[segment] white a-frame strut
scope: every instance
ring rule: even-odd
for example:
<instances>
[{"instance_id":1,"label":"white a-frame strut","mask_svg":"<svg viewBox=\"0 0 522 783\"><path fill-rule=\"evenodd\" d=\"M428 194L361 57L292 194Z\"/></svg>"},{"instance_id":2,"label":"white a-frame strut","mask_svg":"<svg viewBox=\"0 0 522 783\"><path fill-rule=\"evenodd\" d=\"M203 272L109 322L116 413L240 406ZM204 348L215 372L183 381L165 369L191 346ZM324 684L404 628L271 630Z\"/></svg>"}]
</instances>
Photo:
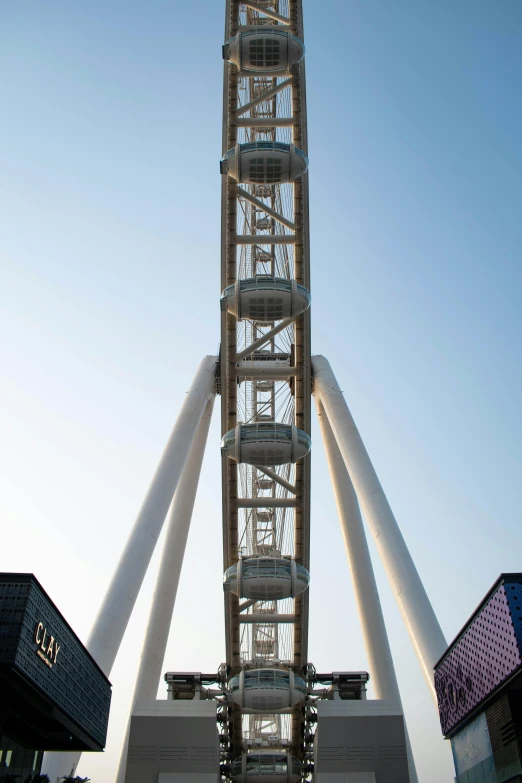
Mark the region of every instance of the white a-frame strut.
<instances>
[{"instance_id":1,"label":"white a-frame strut","mask_svg":"<svg viewBox=\"0 0 522 783\"><path fill-rule=\"evenodd\" d=\"M433 670L435 664L447 648L446 641L411 556L345 400L328 361L323 356L316 356L312 358L315 397L323 407L375 543L430 692L436 704Z\"/></svg>"},{"instance_id":2,"label":"white a-frame strut","mask_svg":"<svg viewBox=\"0 0 522 783\"><path fill-rule=\"evenodd\" d=\"M400 695L364 530L359 505L369 526L430 692L434 697L433 666L445 650L447 645L420 578L329 363L323 356L312 358L315 399L336 500L376 698L400 702ZM207 356L202 360L173 429L146 497L131 532L88 640L87 647L106 675L110 673L164 522L168 518L167 531L132 703L155 699L161 675L165 653L216 390L217 357ZM43 771L54 781L76 769L80 753L46 753ZM126 732L117 779L123 783L127 751ZM410 783L417 781L413 757L409 748Z\"/></svg>"},{"instance_id":3,"label":"white a-frame strut","mask_svg":"<svg viewBox=\"0 0 522 783\"><path fill-rule=\"evenodd\" d=\"M401 698L372 564L357 497L323 406L321 400L316 396L317 412L324 444L352 581L356 603L375 695L376 699L388 701L401 705ZM405 724L410 783L418 783L417 775L408 731Z\"/></svg>"},{"instance_id":4,"label":"white a-frame strut","mask_svg":"<svg viewBox=\"0 0 522 783\"><path fill-rule=\"evenodd\" d=\"M110 674L168 511L172 503L167 540L160 576L164 573L164 562L168 558L174 590L169 596L173 605L183 557L185 542L181 529L185 526L187 535L192 509L185 495L195 494L215 395L217 357L207 355L201 362L185 399L142 506L139 512L93 626L86 646L106 675ZM81 756L79 752L69 753L51 752L44 755L43 771L53 781L74 772ZM141 673L136 686L146 688L153 671L154 650L158 650L156 667L161 667L164 655L163 639L150 640L146 668L143 660L139 670L150 669L150 674ZM166 610L167 595L160 585L149 624L156 632L159 624L153 619ZM173 571L179 562L178 577L174 580ZM164 630L168 633L170 619Z\"/></svg>"}]
</instances>

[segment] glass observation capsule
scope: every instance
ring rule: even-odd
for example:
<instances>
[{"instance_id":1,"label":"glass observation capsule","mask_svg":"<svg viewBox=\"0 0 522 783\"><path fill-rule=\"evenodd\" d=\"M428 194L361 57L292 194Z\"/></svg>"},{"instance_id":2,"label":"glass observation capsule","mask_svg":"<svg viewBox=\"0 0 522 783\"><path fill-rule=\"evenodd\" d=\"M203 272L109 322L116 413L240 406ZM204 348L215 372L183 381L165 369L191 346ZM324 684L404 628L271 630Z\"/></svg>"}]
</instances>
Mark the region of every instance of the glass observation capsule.
<instances>
[{"instance_id":1,"label":"glass observation capsule","mask_svg":"<svg viewBox=\"0 0 522 783\"><path fill-rule=\"evenodd\" d=\"M227 41L223 48L223 57L237 66L241 72L260 73L264 72L277 73L289 73L293 65L300 61L304 56L305 48L301 40L287 31L283 31L268 27L259 30L243 31Z\"/></svg>"},{"instance_id":2,"label":"glass observation capsule","mask_svg":"<svg viewBox=\"0 0 522 783\"><path fill-rule=\"evenodd\" d=\"M272 713L291 708L306 699L306 686L305 681L290 670L278 669L256 669L244 671L229 680L229 692L231 700L242 708L261 713Z\"/></svg>"},{"instance_id":3,"label":"glass observation capsule","mask_svg":"<svg viewBox=\"0 0 522 783\"><path fill-rule=\"evenodd\" d=\"M233 285L226 288L223 292L221 298L221 309L233 314L238 320L246 319L261 323L271 322L298 315L308 309L311 299L309 291L294 280L266 275L259 275L255 277L239 280Z\"/></svg>"},{"instance_id":4,"label":"glass observation capsule","mask_svg":"<svg viewBox=\"0 0 522 783\"><path fill-rule=\"evenodd\" d=\"M310 579L309 571L295 560L281 557L254 556L242 559L227 569L224 578L225 584L229 585L231 592L240 597L259 600L277 600L294 597L307 589Z\"/></svg>"},{"instance_id":5,"label":"glass observation capsule","mask_svg":"<svg viewBox=\"0 0 522 783\"><path fill-rule=\"evenodd\" d=\"M298 759L287 753L279 751L257 751L244 754L233 760L230 767L230 775L234 783L298 783L302 776L302 766Z\"/></svg>"},{"instance_id":6,"label":"glass observation capsule","mask_svg":"<svg viewBox=\"0 0 522 783\"><path fill-rule=\"evenodd\" d=\"M236 182L258 184L277 184L293 182L303 176L308 167L308 159L304 152L291 144L275 141L259 141L237 145L226 153L224 158L220 163L220 170L222 174L229 174Z\"/></svg>"},{"instance_id":7,"label":"glass observation capsule","mask_svg":"<svg viewBox=\"0 0 522 783\"><path fill-rule=\"evenodd\" d=\"M308 434L292 425L273 422L260 422L262 423L242 424L237 426L224 435L221 442L221 449L229 457L237 462L261 466L272 466L293 463L307 455L311 448L311 440Z\"/></svg>"}]
</instances>

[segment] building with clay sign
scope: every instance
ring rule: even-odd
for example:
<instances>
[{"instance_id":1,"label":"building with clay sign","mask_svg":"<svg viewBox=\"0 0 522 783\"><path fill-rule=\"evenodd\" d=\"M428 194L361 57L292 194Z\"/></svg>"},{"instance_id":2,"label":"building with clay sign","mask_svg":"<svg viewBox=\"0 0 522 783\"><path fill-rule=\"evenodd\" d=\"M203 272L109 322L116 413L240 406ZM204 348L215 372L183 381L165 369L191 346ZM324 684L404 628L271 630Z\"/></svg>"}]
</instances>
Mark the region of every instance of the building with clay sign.
<instances>
[{"instance_id":1,"label":"building with clay sign","mask_svg":"<svg viewBox=\"0 0 522 783\"><path fill-rule=\"evenodd\" d=\"M12 778L22 782L29 776L40 772L44 750L101 751L105 745L111 696L111 684L33 574L0 573L0 779Z\"/></svg>"}]
</instances>

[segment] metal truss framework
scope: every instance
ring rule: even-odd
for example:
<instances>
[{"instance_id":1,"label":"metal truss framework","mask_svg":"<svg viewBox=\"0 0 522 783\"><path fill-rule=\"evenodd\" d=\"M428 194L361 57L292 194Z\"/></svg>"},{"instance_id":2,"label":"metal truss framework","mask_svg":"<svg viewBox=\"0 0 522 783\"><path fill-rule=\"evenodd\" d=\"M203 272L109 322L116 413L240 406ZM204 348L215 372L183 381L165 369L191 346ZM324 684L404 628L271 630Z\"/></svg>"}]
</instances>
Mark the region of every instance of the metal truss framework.
<instances>
[{"instance_id":1,"label":"metal truss framework","mask_svg":"<svg viewBox=\"0 0 522 783\"><path fill-rule=\"evenodd\" d=\"M294 320L257 322L237 320L232 313L223 313L221 351L222 428L223 434L241 423L274 421L292 423L309 434L311 389L310 316L308 310ZM222 290L241 279L272 274L310 287L308 200L308 174L291 184L238 185L230 176L222 179ZM271 470L233 462L223 456L223 553L225 569L245 556L279 551L309 569L310 489L310 457ZM302 60L293 67L290 75L244 74L234 65L226 61L224 79L223 155L241 142L278 141L294 144L307 153L305 70ZM232 675L262 659L270 666L276 661L286 661L301 674L307 662L308 620L308 591L298 597L281 601L241 602L232 592L225 592L226 640L226 659ZM244 3L228 0L226 8L225 41L242 31L269 26L289 31L303 40L302 0L278 0ZM242 740L253 740L275 734L290 741L293 753L300 756L304 721L300 708L293 710L290 727L286 716L253 716L243 719L238 708L233 708L231 754L242 752ZM287 622L275 622L275 616Z\"/></svg>"}]
</instances>

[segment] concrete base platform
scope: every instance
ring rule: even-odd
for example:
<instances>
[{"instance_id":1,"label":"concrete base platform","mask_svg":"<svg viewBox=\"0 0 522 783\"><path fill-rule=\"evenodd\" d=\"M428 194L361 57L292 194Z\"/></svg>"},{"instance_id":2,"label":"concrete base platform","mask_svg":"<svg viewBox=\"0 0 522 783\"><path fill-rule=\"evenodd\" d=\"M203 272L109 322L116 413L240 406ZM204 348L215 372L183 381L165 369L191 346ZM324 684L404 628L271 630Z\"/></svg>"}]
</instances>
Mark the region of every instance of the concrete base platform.
<instances>
[{"instance_id":1,"label":"concrete base platform","mask_svg":"<svg viewBox=\"0 0 522 783\"><path fill-rule=\"evenodd\" d=\"M137 705L131 718L128 755L125 783L216 783L219 779L219 744L216 720L216 703L211 701L188 700L158 701Z\"/></svg>"},{"instance_id":2,"label":"concrete base platform","mask_svg":"<svg viewBox=\"0 0 522 783\"><path fill-rule=\"evenodd\" d=\"M409 783L403 711L396 703L377 700L318 701L318 725L315 741L315 783Z\"/></svg>"},{"instance_id":3,"label":"concrete base platform","mask_svg":"<svg viewBox=\"0 0 522 783\"><path fill-rule=\"evenodd\" d=\"M325 783L376 783L375 772L349 772L347 773L321 773L316 779Z\"/></svg>"},{"instance_id":4,"label":"concrete base platform","mask_svg":"<svg viewBox=\"0 0 522 783\"><path fill-rule=\"evenodd\" d=\"M158 783L215 783L216 779L216 775L212 773L160 773L158 780Z\"/></svg>"}]
</instances>

